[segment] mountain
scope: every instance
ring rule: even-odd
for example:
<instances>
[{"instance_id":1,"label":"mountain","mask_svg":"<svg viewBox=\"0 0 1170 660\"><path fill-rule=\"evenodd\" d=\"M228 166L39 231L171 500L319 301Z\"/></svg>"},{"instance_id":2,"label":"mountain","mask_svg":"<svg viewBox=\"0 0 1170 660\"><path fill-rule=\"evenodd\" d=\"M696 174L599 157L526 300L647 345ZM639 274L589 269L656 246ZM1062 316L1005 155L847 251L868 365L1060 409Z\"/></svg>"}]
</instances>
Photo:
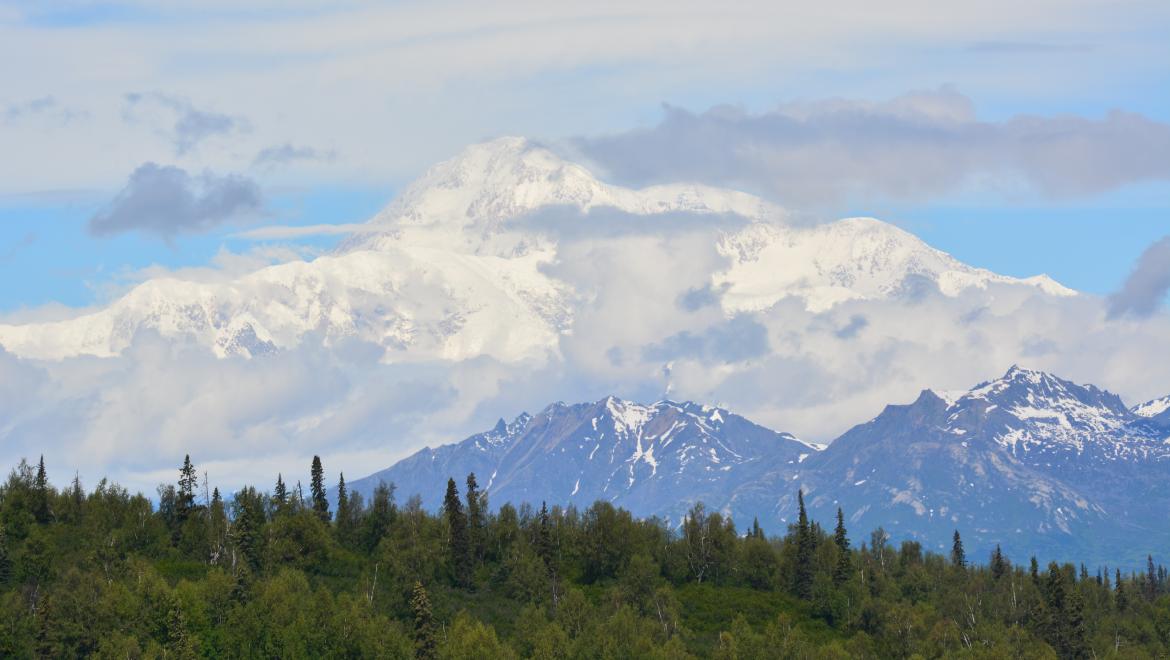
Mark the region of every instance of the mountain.
<instances>
[{"instance_id":1,"label":"mountain","mask_svg":"<svg viewBox=\"0 0 1170 660\"><path fill-rule=\"evenodd\" d=\"M561 336L571 331L576 310L590 302L592 283L559 279L548 269L562 258L561 241L565 231L601 236L615 223L636 226L636 218L657 218L680 226L685 218L699 219L725 263L709 274L726 316L765 310L783 297L798 297L810 311L823 311L849 299L880 299L911 294L925 286L951 296L971 287L1024 286L1057 297L1075 293L1044 276L1016 279L968 266L892 225L871 218L853 218L816 226L793 225L782 208L738 191L688 184L657 186L636 190L602 182L585 169L524 138L503 138L470 147L452 159L433 167L334 251L311 260L275 264L238 276L195 277L178 274L148 279L105 306L58 321L0 325L0 346L21 357L57 359L80 355L120 355L142 331L201 346L221 357L256 355L295 347L307 341L331 344L353 338L380 346L387 362L427 359L460 360L486 355L509 363L555 356Z\"/></svg>"},{"instance_id":2,"label":"mountain","mask_svg":"<svg viewBox=\"0 0 1170 660\"><path fill-rule=\"evenodd\" d=\"M586 506L603 499L643 516L657 515L675 523L698 500L712 505L725 499L727 484L755 479L762 471L782 464L796 466L822 448L767 429L721 408L665 401L643 406L611 396L596 402L572 405L557 402L533 416L524 413L508 424L502 418L492 430L472 436L456 444L421 451L380 472L350 484L357 492L372 492L379 482L394 483L401 498L418 493L427 507L439 507L443 485L450 476L461 482L472 471L492 503L519 502Z\"/></svg>"},{"instance_id":3,"label":"mountain","mask_svg":"<svg viewBox=\"0 0 1170 660\"><path fill-rule=\"evenodd\" d=\"M1018 553L1087 558L1137 559L1152 537L1170 541L1165 518L1170 503L1163 486L1170 473L1170 447L1154 427L1124 406L1119 397L1090 385L1078 385L1045 373L1012 367L1003 377L958 394L923 392L913 404L888 407L877 417L848 431L808 465L809 472L801 476L811 509L823 517L842 505L853 523L867 530L881 525L896 535L918 539L943 549L952 529L962 529L970 546L986 549L1000 543Z\"/></svg>"},{"instance_id":4,"label":"mountain","mask_svg":"<svg viewBox=\"0 0 1170 660\"><path fill-rule=\"evenodd\" d=\"M876 418L855 426L823 449L759 426L720 408L664 401L646 407L611 397L595 403L568 405L559 403L455 444L422 451L354 485L369 492L380 481L396 483L401 497L420 492L428 507L437 508L444 480L474 471L495 506L505 502L586 506L603 499L645 516L656 515L675 523L696 500L732 516L742 529L755 517L772 533L782 532L795 515L797 489L804 489L811 514L827 526L841 506L855 535L882 527L895 538L914 539L935 550L947 549L954 529L962 531L970 552L983 554L999 543L1016 559L1038 556L1134 563L1170 543L1170 496L1164 487L1170 477L1170 443L1163 428L1125 406L1117 396L1091 385L1081 385L1038 371L1013 367L1000 378L954 394L926 390L911 404L887 406Z\"/></svg>"}]
</instances>

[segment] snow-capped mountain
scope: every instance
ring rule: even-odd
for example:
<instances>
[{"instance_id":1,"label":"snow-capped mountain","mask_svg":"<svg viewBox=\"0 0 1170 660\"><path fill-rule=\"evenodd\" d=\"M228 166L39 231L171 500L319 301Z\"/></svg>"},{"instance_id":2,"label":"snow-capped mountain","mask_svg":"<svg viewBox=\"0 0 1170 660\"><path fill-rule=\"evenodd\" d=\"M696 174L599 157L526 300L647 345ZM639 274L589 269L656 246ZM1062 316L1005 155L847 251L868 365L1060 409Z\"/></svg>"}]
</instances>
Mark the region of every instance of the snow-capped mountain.
<instances>
[{"instance_id":1,"label":"snow-capped mountain","mask_svg":"<svg viewBox=\"0 0 1170 660\"><path fill-rule=\"evenodd\" d=\"M872 219L849 219L814 227L788 225L783 209L738 191L686 184L631 189L599 181L588 170L522 138L503 138L470 147L455 158L435 166L332 253L310 261L275 264L235 278L185 279L177 275L147 280L103 308L59 321L0 326L0 346L21 357L59 359L77 355L111 356L121 353L139 332L156 332L166 338L194 342L222 356L257 354L294 347L305 341L330 343L348 337L380 345L388 362L430 359L458 360L484 355L511 362L557 355L560 337L571 330L576 309L589 303L589 283L556 279L547 268L562 259L559 234L567 223L587 237L597 215L611 212L628 217L735 217L734 226L710 221L710 239L727 263L709 274L726 315L765 309L784 297L797 297L811 311L823 311L845 300L893 297L924 281L947 295L995 284L1030 287L1059 297L1073 293L1044 276L1018 280L963 264L894 226Z\"/></svg>"},{"instance_id":2,"label":"snow-capped mountain","mask_svg":"<svg viewBox=\"0 0 1170 660\"><path fill-rule=\"evenodd\" d=\"M728 484L750 480L778 464L797 465L823 447L801 441L791 435L768 430L722 408L667 401L642 405L611 397L596 402L572 405L555 403L534 416L523 414L508 424L501 419L493 430L472 436L459 443L421 451L388 469L351 484L358 491L371 491L380 482L394 482L401 496L421 495L426 506L438 507L448 476L461 481L472 471L492 502L576 504L582 507L603 499L643 516L657 515L677 522L696 500L712 504L724 501Z\"/></svg>"},{"instance_id":3,"label":"snow-capped mountain","mask_svg":"<svg viewBox=\"0 0 1170 660\"><path fill-rule=\"evenodd\" d=\"M401 497L422 493L425 505L437 508L446 479L474 471L496 507L504 502L585 506L603 499L644 516L656 515L674 522L697 500L731 515L741 529L755 518L771 533L782 533L795 514L797 490L803 488L812 515L827 524L840 506L856 535L881 527L898 538L916 538L929 547L945 550L955 529L961 530L971 552L985 552L1000 543L1012 557L1040 556L1136 561L1170 542L1169 507L1170 445L1148 418L1135 414L1115 395L1091 385L1079 385L1042 372L1012 367L1003 377L955 394L926 390L910 405L891 405L871 421L855 426L825 448L756 425L727 411L688 403L660 402L647 407L611 398L588 404L554 404L532 418L526 415L454 445L424 450L354 486L369 491L380 481L395 482Z\"/></svg>"}]
</instances>

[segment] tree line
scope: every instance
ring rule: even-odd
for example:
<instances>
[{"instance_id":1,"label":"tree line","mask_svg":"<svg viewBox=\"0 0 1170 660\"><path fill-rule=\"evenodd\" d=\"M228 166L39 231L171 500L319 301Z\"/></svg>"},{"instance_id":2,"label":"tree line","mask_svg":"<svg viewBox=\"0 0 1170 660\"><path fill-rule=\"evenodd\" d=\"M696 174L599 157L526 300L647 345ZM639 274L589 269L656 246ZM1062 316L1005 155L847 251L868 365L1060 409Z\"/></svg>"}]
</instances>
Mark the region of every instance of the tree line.
<instances>
[{"instance_id":1,"label":"tree line","mask_svg":"<svg viewBox=\"0 0 1170 660\"><path fill-rule=\"evenodd\" d=\"M0 657L193 658L197 657L588 658L857 658L966 657L1141 658L1170 656L1170 586L1165 568L1150 558L1144 571L1127 571L1052 563L1015 566L999 547L983 562L968 557L957 529L949 556L928 552L912 539L895 544L880 527L857 544L840 509L829 530L809 518L799 492L799 516L784 529L764 530L757 519L741 533L731 519L696 502L681 522L639 518L602 500L586 508L504 503L492 508L473 474L435 486L444 496L440 512L427 512L416 494L399 503L393 484L380 484L367 501L338 478L330 498L320 457L311 460L308 491L278 474L270 491L247 486L225 498L185 456L175 483L160 485L154 500L104 480L88 491L76 477L62 489L50 484L45 464L21 462L0 488Z\"/></svg>"}]
</instances>

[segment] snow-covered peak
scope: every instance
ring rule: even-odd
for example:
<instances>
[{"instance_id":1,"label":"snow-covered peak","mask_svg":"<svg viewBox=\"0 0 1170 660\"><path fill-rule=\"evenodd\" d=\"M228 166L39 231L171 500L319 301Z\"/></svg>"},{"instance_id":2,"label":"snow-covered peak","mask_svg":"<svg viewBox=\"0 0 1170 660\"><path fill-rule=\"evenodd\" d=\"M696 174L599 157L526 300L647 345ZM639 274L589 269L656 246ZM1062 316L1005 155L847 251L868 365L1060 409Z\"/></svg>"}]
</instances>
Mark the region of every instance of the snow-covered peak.
<instances>
[{"instance_id":1,"label":"snow-covered peak","mask_svg":"<svg viewBox=\"0 0 1170 660\"><path fill-rule=\"evenodd\" d=\"M542 243L541 236L512 237L512 241L498 239L508 223L540 209L560 207L583 213L602 206L630 214L647 215L675 212L733 214L754 220L783 218L783 210L752 195L732 190L692 184L661 185L635 190L602 182L583 166L563 159L549 149L521 137L504 137L471 146L456 156L434 166L370 221L372 231L342 245L344 249L377 249L403 240L438 241L477 253L522 252Z\"/></svg>"},{"instance_id":2,"label":"snow-covered peak","mask_svg":"<svg viewBox=\"0 0 1170 660\"><path fill-rule=\"evenodd\" d=\"M1159 415L1170 409L1170 395L1169 395L1143 403L1132 408L1132 412L1141 417L1151 418Z\"/></svg>"},{"instance_id":3,"label":"snow-covered peak","mask_svg":"<svg viewBox=\"0 0 1170 660\"><path fill-rule=\"evenodd\" d=\"M793 227L780 224L756 223L723 239L719 246L720 252L731 260L731 268L714 276L714 284L724 290L722 301L729 313L766 309L785 296L803 296L810 311L822 311L848 300L917 296L932 289L951 297L968 288L986 289L991 284L1021 284L1035 287L1049 295L1068 296L1076 294L1043 275L1021 280L967 265L930 246L914 235L891 224L872 218L854 217L812 227Z\"/></svg>"}]
</instances>

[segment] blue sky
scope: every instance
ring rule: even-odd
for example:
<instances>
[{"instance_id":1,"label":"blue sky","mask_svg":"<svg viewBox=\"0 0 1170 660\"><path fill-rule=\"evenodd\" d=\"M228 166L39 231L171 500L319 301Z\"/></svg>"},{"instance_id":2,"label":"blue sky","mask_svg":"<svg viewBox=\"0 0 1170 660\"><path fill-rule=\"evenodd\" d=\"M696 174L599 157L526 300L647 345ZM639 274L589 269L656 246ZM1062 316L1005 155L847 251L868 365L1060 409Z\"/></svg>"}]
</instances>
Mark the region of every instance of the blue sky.
<instances>
[{"instance_id":1,"label":"blue sky","mask_svg":"<svg viewBox=\"0 0 1170 660\"><path fill-rule=\"evenodd\" d=\"M1170 364L1150 364L1170 337L1165 295L1170 279L1170 98L1170 4L1162 0L988 0L945 7L925 0L723 3L653 0L637 4L414 1L206 0L195 5L175 0L0 0L0 326L32 348L24 355L0 349L0 464L42 451L53 465L78 463L143 490L173 476L175 457L193 449L227 487L279 469L292 473L328 446L331 468L360 476L428 443L447 442L553 400L675 395L727 406L766 424L822 441L927 387L961 388L997 375L1016 361L1115 389L1132 403L1165 394ZM99 340L59 359L34 350L50 330L27 324L102 306L146 279L171 275L199 285L283 261L312 259L338 243L341 233L261 240L240 236L250 230L363 222L433 165L478 142L505 135L523 135L581 162L608 181L629 186L686 181L733 187L764 196L806 223L862 215L888 220L969 264L1014 276L1047 275L1090 296L1037 300L993 287L930 300L858 300L815 312L787 299L743 319L673 304L710 284L714 235L703 242L599 243L607 265L560 263L557 272L589 295L568 304L576 332L560 332L544 362L511 361L481 337L467 341L482 352L456 359L392 335L319 341L318 325L297 330L264 360L197 350L106 315L65 342ZM447 319L447 290L432 287L427 268L385 260L400 276L425 284L389 301L340 288L329 295L389 324L415 312L413 294L435 303L422 316ZM681 354L685 338L735 343L737 336L757 340L761 355ZM247 336L240 327L215 327L198 341ZM452 308L473 317L483 309L451 302Z\"/></svg>"},{"instance_id":2,"label":"blue sky","mask_svg":"<svg viewBox=\"0 0 1170 660\"><path fill-rule=\"evenodd\" d=\"M58 303L75 307L99 303L148 266L172 268L206 265L218 252L247 252L252 242L232 238L239 224L218 225L203 233L90 235L85 228L143 162L175 166L189 173L238 174L258 183L265 205L247 224L351 223L367 218L426 167L473 141L502 134L520 134L554 142L652 127L663 118L663 103L695 113L726 104L760 115L784 104L837 98L878 103L915 90L953 89L970 100L980 122L1005 122L1022 115L1100 119L1116 108L1162 124L1170 122L1169 12L1158 3L989 4L948 17L921 15L913 3L895 4L880 16L858 4L856 26L811 9L792 15L783 6L714 13L703 5L649 6L640 13L562 8L530 12L517 6L486 14L460 3L376 5L344 2L326 10L294 3L210 3L198 14L171 3L0 3L0 52L10 63L39 49L39 67L7 67L0 75L0 138L6 146L0 176L0 313ZM1144 248L1170 228L1170 185L1164 164L1159 175L1059 198L1027 191L1002 192L958 187L896 198L873 195L818 206L819 216L874 215L896 223L969 263L1016 276L1044 272L1075 288L1104 295L1120 284ZM261 151L283 146L302 155L269 165L258 164ZM300 240L310 253L335 239ZM644 34L644 43L625 43L628 34Z\"/></svg>"}]
</instances>

